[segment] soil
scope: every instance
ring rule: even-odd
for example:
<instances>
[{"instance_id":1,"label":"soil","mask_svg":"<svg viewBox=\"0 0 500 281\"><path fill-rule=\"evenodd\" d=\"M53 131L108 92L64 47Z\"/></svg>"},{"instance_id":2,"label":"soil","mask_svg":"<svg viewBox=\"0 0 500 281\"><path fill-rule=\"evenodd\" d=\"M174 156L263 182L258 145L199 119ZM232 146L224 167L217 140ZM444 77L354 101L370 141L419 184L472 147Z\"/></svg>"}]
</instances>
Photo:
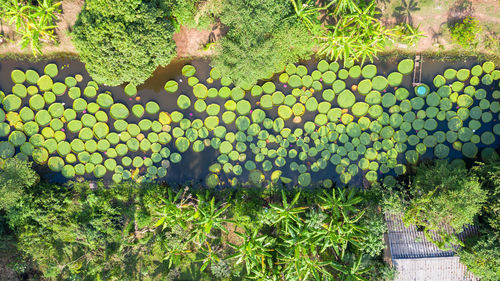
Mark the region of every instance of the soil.
<instances>
[{"instance_id":1,"label":"soil","mask_svg":"<svg viewBox=\"0 0 500 281\"><path fill-rule=\"evenodd\" d=\"M419 26L419 30L427 37L421 39L416 47L411 47L403 45L396 46L396 48L417 52L440 51L453 50L459 48L449 37L448 24L455 22L467 16L471 16L479 20L480 24L483 28L483 32L488 33L500 42L500 2L495 0L406 0L378 0L377 5L381 12L381 18L384 23L392 25L399 22L410 22L415 26ZM398 17L398 9L404 8L405 5L411 7L409 12L402 12L403 16ZM486 51L481 46L475 51Z\"/></svg>"}]
</instances>

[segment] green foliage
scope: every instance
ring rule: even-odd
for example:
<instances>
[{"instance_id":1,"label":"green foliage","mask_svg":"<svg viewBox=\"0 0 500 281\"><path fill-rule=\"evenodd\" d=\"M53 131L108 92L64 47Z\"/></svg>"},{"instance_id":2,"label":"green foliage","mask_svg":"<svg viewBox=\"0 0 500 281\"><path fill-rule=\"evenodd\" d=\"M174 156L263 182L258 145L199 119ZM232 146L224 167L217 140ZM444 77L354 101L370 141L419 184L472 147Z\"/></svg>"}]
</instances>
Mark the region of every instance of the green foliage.
<instances>
[{"instance_id":1,"label":"green foliage","mask_svg":"<svg viewBox=\"0 0 500 281\"><path fill-rule=\"evenodd\" d=\"M157 67L167 65L175 55L175 43L172 38L173 32L173 26L167 19L168 13L157 1L114 1L110 4L109 1L92 0L86 2L86 7L82 10L76 23L72 35L73 42L89 73L96 82L112 86L119 85L126 82L136 85L143 83L154 71ZM121 3L114 6L114 2Z\"/></svg>"},{"instance_id":2,"label":"green foliage","mask_svg":"<svg viewBox=\"0 0 500 281\"><path fill-rule=\"evenodd\" d=\"M7 210L15 206L23 195L25 189L30 187L37 183L39 179L37 173L31 169L31 163L17 159L19 158L12 157L4 161L3 165L0 169L0 210Z\"/></svg>"},{"instance_id":3,"label":"green foliage","mask_svg":"<svg viewBox=\"0 0 500 281\"><path fill-rule=\"evenodd\" d=\"M222 0L167 0L164 5L167 6L177 31L181 25L193 28L208 28L220 11L222 4Z\"/></svg>"},{"instance_id":4,"label":"green foliage","mask_svg":"<svg viewBox=\"0 0 500 281\"><path fill-rule=\"evenodd\" d=\"M460 261L476 276L483 280L490 281L499 280L500 276L500 251L498 245L500 245L500 234L498 229L495 231L482 231L481 236L477 238L468 239L465 243L465 247L460 249L458 253L460 257Z\"/></svg>"},{"instance_id":5,"label":"green foliage","mask_svg":"<svg viewBox=\"0 0 500 281\"><path fill-rule=\"evenodd\" d=\"M469 270L482 280L494 281L500 279L500 250L498 246L500 242L500 161L482 165L473 168L473 172L479 177L483 187L488 193L488 203L483 207L483 212L479 218L479 227L480 237L471 237L465 241L465 247L461 248L458 252L461 262L465 264Z\"/></svg>"},{"instance_id":6,"label":"green foliage","mask_svg":"<svg viewBox=\"0 0 500 281\"><path fill-rule=\"evenodd\" d=\"M376 12L374 1L363 9L355 6L355 12L348 14L338 14L334 25L327 26L327 30L323 35L319 36L320 42L320 47L318 51L319 55L325 56L332 60L353 60L355 61L360 60L362 64L368 58L372 61L377 52L383 49L388 39L393 36L390 30L385 28L380 21L375 18Z\"/></svg>"},{"instance_id":7,"label":"green foliage","mask_svg":"<svg viewBox=\"0 0 500 281\"><path fill-rule=\"evenodd\" d=\"M61 12L59 7L62 3L50 0L37 0L36 4L32 4L36 1L13 0L5 0L0 2L0 18L4 19L9 24L15 26L16 32L21 36L21 40L20 44L22 49L30 46L34 56L36 56L41 53L41 42L46 41L57 42L56 38L54 34L56 16Z\"/></svg>"},{"instance_id":8,"label":"green foliage","mask_svg":"<svg viewBox=\"0 0 500 281\"><path fill-rule=\"evenodd\" d=\"M367 202L365 194L356 193L354 189L287 191L274 188L249 190L245 188L213 192L205 189L178 189L152 184L140 185L129 182L105 187L100 183L90 190L87 183L72 182L67 185L56 185L43 182L25 190L19 204L8 211L6 218L17 238L19 248L27 258L31 258L47 279L119 280L196 279L213 280L219 278L256 278L296 280L322 280L327 277L336 280L359 280L376 275L380 281L389 272L381 262L380 255L383 245L384 220L373 204Z\"/></svg>"},{"instance_id":9,"label":"green foliage","mask_svg":"<svg viewBox=\"0 0 500 281\"><path fill-rule=\"evenodd\" d=\"M417 168L416 173L412 180L410 189L402 193L404 210L403 221L407 224L413 224L424 229L424 233L428 239L441 248L445 248L451 245L458 245L462 244L455 235L447 231L447 226L459 231L465 226L474 223L474 220L480 211L487 198L478 178L473 174L464 169L453 167L446 162L438 161L433 164L423 164ZM438 240L432 238L431 232L435 232L438 236Z\"/></svg>"},{"instance_id":10,"label":"green foliage","mask_svg":"<svg viewBox=\"0 0 500 281\"><path fill-rule=\"evenodd\" d=\"M259 79L269 77L275 72L282 70L289 61L293 63L302 58L306 58L312 54L312 36L306 27L294 20L288 19L292 14L293 10L291 3L285 1L263 0L254 1L246 0L226 0L220 18L222 23L229 28L228 34L220 41L218 54L214 59L213 63L223 74L228 76L237 84L253 84Z\"/></svg>"},{"instance_id":11,"label":"green foliage","mask_svg":"<svg viewBox=\"0 0 500 281\"><path fill-rule=\"evenodd\" d=\"M451 36L453 40L463 47L467 48L471 48L477 45L476 36L482 32L482 28L479 24L478 20L477 20L470 16L467 16L463 21L453 24L450 28Z\"/></svg>"}]
</instances>

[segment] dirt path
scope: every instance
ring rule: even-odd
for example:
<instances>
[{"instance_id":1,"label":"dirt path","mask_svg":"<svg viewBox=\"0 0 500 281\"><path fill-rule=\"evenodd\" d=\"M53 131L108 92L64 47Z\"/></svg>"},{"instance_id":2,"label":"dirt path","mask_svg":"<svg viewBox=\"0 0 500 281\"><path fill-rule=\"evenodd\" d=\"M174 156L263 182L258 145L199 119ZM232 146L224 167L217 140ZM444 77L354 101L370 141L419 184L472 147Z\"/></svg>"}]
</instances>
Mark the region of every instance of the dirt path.
<instances>
[{"instance_id":1,"label":"dirt path","mask_svg":"<svg viewBox=\"0 0 500 281\"><path fill-rule=\"evenodd\" d=\"M483 28L483 32L488 32L500 40L500 3L496 0L409 0L405 1L397 0L380 0L378 6L382 12L382 19L384 24L393 25L396 21L395 16L397 9L401 9L404 5L403 3L412 3L409 15L411 18L414 26L419 26L420 31L424 32L426 37L421 39L418 45L414 47L402 46L398 46L403 49L420 52L427 51L436 51L457 49L457 45L454 44L449 36L448 22L463 18L468 15L472 16L478 20ZM406 15L407 10L403 13Z\"/></svg>"}]
</instances>

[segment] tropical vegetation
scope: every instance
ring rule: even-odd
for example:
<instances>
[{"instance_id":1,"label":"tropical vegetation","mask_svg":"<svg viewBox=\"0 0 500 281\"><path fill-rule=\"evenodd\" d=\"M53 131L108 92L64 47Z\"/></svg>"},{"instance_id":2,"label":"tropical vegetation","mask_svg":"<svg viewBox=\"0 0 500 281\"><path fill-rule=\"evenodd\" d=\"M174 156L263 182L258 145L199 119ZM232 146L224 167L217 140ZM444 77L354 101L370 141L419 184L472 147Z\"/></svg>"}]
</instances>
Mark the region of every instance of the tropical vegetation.
<instances>
[{"instance_id":1,"label":"tropical vegetation","mask_svg":"<svg viewBox=\"0 0 500 281\"><path fill-rule=\"evenodd\" d=\"M58 26L54 25L57 19L57 15L61 12L60 7L61 2L49 0L26 1L24 0L2 0L0 3L0 18L4 20L9 24L15 26L15 30L21 37L21 48L23 49L29 46L35 56L41 53L41 45L43 41L49 41L56 42L56 38L54 34L54 29Z\"/></svg>"},{"instance_id":2,"label":"tropical vegetation","mask_svg":"<svg viewBox=\"0 0 500 281\"><path fill-rule=\"evenodd\" d=\"M30 259L46 279L111 279L130 280L183 279L220 280L265 278L272 280L321 280L325 279L360 280L367 278L381 280L386 272L380 258L383 243L384 221L373 202L367 201L368 195L354 189L339 189L295 190L276 186L270 189L237 189L217 191L205 188L171 187L152 183L139 185L129 182L106 187L100 183L93 189L89 189L88 183L71 182L61 185L33 181L32 177L18 178L28 170L14 172L7 170L15 166L30 167L26 162L13 158L6 161L1 175L2 183L21 182L21 192L14 191L18 199L1 212L10 234L16 237L19 250L26 259Z\"/></svg>"}]
</instances>

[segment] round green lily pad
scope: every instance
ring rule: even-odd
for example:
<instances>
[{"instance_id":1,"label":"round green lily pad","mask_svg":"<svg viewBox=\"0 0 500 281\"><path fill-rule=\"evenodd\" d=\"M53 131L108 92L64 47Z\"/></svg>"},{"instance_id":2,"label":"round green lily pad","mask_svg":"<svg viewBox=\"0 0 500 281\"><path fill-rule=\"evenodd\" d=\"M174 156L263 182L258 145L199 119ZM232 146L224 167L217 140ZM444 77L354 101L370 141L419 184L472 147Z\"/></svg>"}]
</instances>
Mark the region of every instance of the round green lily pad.
<instances>
[{"instance_id":1,"label":"round green lily pad","mask_svg":"<svg viewBox=\"0 0 500 281\"><path fill-rule=\"evenodd\" d=\"M494 143L495 141L495 137L493 133L492 132L486 131L487 132L483 132L480 139L481 139L481 142L486 145L490 145Z\"/></svg>"},{"instance_id":2,"label":"round green lily pad","mask_svg":"<svg viewBox=\"0 0 500 281\"><path fill-rule=\"evenodd\" d=\"M167 81L164 87L164 88L167 92L174 93L178 90L178 83L176 81L170 80L168 81Z\"/></svg>"},{"instance_id":3,"label":"round green lily pad","mask_svg":"<svg viewBox=\"0 0 500 281\"><path fill-rule=\"evenodd\" d=\"M111 95L104 93L100 94L99 94L96 101L99 106L103 108L108 108L112 106L114 102L114 101Z\"/></svg>"},{"instance_id":4,"label":"round green lily pad","mask_svg":"<svg viewBox=\"0 0 500 281\"><path fill-rule=\"evenodd\" d=\"M398 70L401 74L406 75L410 74L413 70L414 65L414 61L411 59L404 59L398 63Z\"/></svg>"},{"instance_id":5,"label":"round green lily pad","mask_svg":"<svg viewBox=\"0 0 500 281\"><path fill-rule=\"evenodd\" d=\"M157 103L153 101L150 101L146 103L145 108L146 113L151 114L149 115L154 115L159 112L160 108L160 107Z\"/></svg>"},{"instance_id":6,"label":"round green lily pad","mask_svg":"<svg viewBox=\"0 0 500 281\"><path fill-rule=\"evenodd\" d=\"M372 80L372 85L373 89L380 91L381 91L387 88L388 84L388 83L387 79L383 76L375 76Z\"/></svg>"},{"instance_id":7,"label":"round green lily pad","mask_svg":"<svg viewBox=\"0 0 500 281\"><path fill-rule=\"evenodd\" d=\"M474 143L469 142L462 144L462 154L465 156L469 158L475 158L478 152L478 148L477 147Z\"/></svg>"},{"instance_id":8,"label":"round green lily pad","mask_svg":"<svg viewBox=\"0 0 500 281\"><path fill-rule=\"evenodd\" d=\"M360 82L358 85L358 91L359 93L364 95L368 94L371 90L372 89L372 85L371 80L367 79L365 79L361 81Z\"/></svg>"},{"instance_id":9,"label":"round green lily pad","mask_svg":"<svg viewBox=\"0 0 500 281\"><path fill-rule=\"evenodd\" d=\"M129 109L124 104L118 103L116 103L112 105L110 109L110 116L115 119L117 120L121 120L126 119L129 115Z\"/></svg>"},{"instance_id":10,"label":"round green lily pad","mask_svg":"<svg viewBox=\"0 0 500 281\"><path fill-rule=\"evenodd\" d=\"M21 98L23 98L27 96L27 88L22 84L15 84L12 89L12 93L16 95Z\"/></svg>"},{"instance_id":11,"label":"round green lily pad","mask_svg":"<svg viewBox=\"0 0 500 281\"><path fill-rule=\"evenodd\" d=\"M399 86L402 82L403 78L403 76L401 73L397 72L393 72L388 75L387 79L390 86L395 87Z\"/></svg>"},{"instance_id":12,"label":"round green lily pad","mask_svg":"<svg viewBox=\"0 0 500 281\"><path fill-rule=\"evenodd\" d=\"M12 95L8 95L2 100L2 104L5 111L16 111L20 108L22 101L18 96L14 95L10 94Z\"/></svg>"},{"instance_id":13,"label":"round green lily pad","mask_svg":"<svg viewBox=\"0 0 500 281\"><path fill-rule=\"evenodd\" d=\"M338 105L343 108L349 108L353 106L356 100L354 94L349 90L344 90L338 95L337 100Z\"/></svg>"},{"instance_id":14,"label":"round green lily pad","mask_svg":"<svg viewBox=\"0 0 500 281\"><path fill-rule=\"evenodd\" d=\"M185 75L183 76L189 77L193 76L196 72L196 70L194 66L188 64L188 65L183 66L182 71L182 75Z\"/></svg>"},{"instance_id":15,"label":"round green lily pad","mask_svg":"<svg viewBox=\"0 0 500 281\"><path fill-rule=\"evenodd\" d=\"M47 64L44 69L44 73L48 75L53 78L58 75L58 68L56 64L50 63L51 64Z\"/></svg>"},{"instance_id":16,"label":"round green lily pad","mask_svg":"<svg viewBox=\"0 0 500 281\"><path fill-rule=\"evenodd\" d=\"M495 64L493 62L489 61L483 63L482 68L485 73L491 73L494 69L495 71Z\"/></svg>"},{"instance_id":17,"label":"round green lily pad","mask_svg":"<svg viewBox=\"0 0 500 281\"><path fill-rule=\"evenodd\" d=\"M48 91L52 89L53 83L52 79L47 75L43 75L38 79L37 84L40 90L46 92L44 91Z\"/></svg>"}]
</instances>

